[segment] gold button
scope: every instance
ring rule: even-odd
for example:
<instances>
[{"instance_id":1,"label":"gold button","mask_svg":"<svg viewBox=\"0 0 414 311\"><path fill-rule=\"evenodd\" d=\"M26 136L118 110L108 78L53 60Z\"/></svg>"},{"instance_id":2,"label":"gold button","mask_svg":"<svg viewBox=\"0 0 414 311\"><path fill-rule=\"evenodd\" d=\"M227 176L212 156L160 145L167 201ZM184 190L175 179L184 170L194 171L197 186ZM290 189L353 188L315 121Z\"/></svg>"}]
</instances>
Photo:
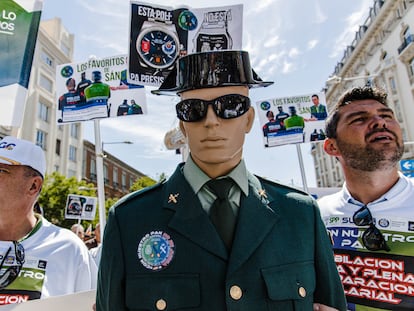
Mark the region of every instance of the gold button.
<instances>
[{"instance_id":1,"label":"gold button","mask_svg":"<svg viewBox=\"0 0 414 311\"><path fill-rule=\"evenodd\" d=\"M304 287L300 287L299 290L299 294L302 298L306 297L306 289Z\"/></svg>"},{"instance_id":2,"label":"gold button","mask_svg":"<svg viewBox=\"0 0 414 311\"><path fill-rule=\"evenodd\" d=\"M165 300L161 299L160 299L156 302L156 306L157 310L165 310L167 306L167 304Z\"/></svg>"},{"instance_id":3,"label":"gold button","mask_svg":"<svg viewBox=\"0 0 414 311\"><path fill-rule=\"evenodd\" d=\"M243 295L242 291L240 287L236 285L233 285L230 289L230 294L231 298L233 298L235 300L239 300L242 296Z\"/></svg>"}]
</instances>

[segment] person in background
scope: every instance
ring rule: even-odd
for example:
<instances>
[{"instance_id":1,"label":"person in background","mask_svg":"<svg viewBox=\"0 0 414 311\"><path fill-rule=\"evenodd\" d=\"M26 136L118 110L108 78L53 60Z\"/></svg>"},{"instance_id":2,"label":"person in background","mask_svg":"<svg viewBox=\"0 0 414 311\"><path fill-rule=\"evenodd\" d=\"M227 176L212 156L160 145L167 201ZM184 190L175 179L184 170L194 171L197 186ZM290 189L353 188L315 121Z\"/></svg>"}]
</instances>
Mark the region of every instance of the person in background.
<instances>
[{"instance_id":1,"label":"person in background","mask_svg":"<svg viewBox=\"0 0 414 311\"><path fill-rule=\"evenodd\" d=\"M84 227L80 224L76 223L71 226L71 231L77 235L83 242L85 238L85 232Z\"/></svg>"},{"instance_id":2,"label":"person in background","mask_svg":"<svg viewBox=\"0 0 414 311\"><path fill-rule=\"evenodd\" d=\"M250 310L345 310L345 298L328 237L315 200L304 192L255 176L247 170L242 154L245 136L252 128L255 113L249 97L249 87L269 86L273 82L264 82L251 70L248 52L240 51L213 51L183 56L157 92L177 92L182 100L175 105L181 131L186 138L191 152L185 163L179 164L173 175L166 181L127 196L110 209L103 240L102 253L99 269L96 307L97 311L156 310ZM220 77L226 75L226 79L207 79L213 68Z\"/></svg>"},{"instance_id":3,"label":"person in background","mask_svg":"<svg viewBox=\"0 0 414 311\"><path fill-rule=\"evenodd\" d=\"M96 288L97 267L89 255L86 247L82 241L73 235L70 230L61 228L52 224L40 214L34 212L34 206L41 191L46 169L46 163L43 150L32 142L8 136L0 140L0 290L1 294L0 305L75 293Z\"/></svg>"},{"instance_id":4,"label":"person in background","mask_svg":"<svg viewBox=\"0 0 414 311\"><path fill-rule=\"evenodd\" d=\"M99 222L96 226L94 231L95 235L96 246L92 248L89 249L89 252L94 260L95 260L96 265L99 266L99 264L101 256L102 245L101 240L100 225Z\"/></svg>"},{"instance_id":5,"label":"person in background","mask_svg":"<svg viewBox=\"0 0 414 311\"><path fill-rule=\"evenodd\" d=\"M345 178L342 190L337 193L320 198L319 203L322 217L332 238L336 261L340 272L348 302L348 310L414 310L413 280L414 264L414 179L403 176L398 169L398 164L404 153L404 147L401 127L387 101L387 95L383 90L373 87L355 87L346 91L339 99L326 121L326 138L323 145L325 152L339 161Z\"/></svg>"}]
</instances>

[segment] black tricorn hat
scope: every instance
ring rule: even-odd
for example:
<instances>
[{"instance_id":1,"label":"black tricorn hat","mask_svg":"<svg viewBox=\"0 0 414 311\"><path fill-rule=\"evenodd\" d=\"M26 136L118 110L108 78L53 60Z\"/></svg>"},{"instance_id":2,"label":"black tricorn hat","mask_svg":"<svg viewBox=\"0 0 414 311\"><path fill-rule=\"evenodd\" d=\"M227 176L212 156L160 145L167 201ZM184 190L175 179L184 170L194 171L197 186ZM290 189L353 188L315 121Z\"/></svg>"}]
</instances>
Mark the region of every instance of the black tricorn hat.
<instances>
[{"instance_id":1,"label":"black tricorn hat","mask_svg":"<svg viewBox=\"0 0 414 311\"><path fill-rule=\"evenodd\" d=\"M190 54L182 57L178 60L175 67L166 78L158 90L153 90L152 93L157 95L168 94L172 92L179 93L190 90L215 87L232 86L246 85L250 88L257 87L265 87L275 83L270 81L263 81L254 71L251 67L248 52L244 51L224 50L226 51L213 51Z\"/></svg>"}]
</instances>

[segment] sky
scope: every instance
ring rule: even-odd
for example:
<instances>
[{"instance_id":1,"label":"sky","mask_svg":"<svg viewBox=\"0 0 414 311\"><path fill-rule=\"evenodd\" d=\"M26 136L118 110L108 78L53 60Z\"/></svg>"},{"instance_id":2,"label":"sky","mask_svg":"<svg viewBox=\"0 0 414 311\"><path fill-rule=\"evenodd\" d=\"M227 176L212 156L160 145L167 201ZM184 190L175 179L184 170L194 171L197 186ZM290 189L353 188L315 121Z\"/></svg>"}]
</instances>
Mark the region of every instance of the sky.
<instances>
[{"instance_id":1,"label":"sky","mask_svg":"<svg viewBox=\"0 0 414 311\"><path fill-rule=\"evenodd\" d=\"M271 87L250 90L250 96L253 103L265 99L301 95L319 92L324 88L325 82L332 74L337 63L342 59L345 48L351 43L359 26L364 23L374 0L351 1L347 0L263 0L259 1L243 0L186 0L176 1L158 0L142 2L178 8L184 5L194 8L215 7L226 5L243 4L243 40L242 49L249 52L252 66L263 80L276 82ZM171 175L183 157L168 149L164 145L164 134L178 125L174 107L179 98L152 95L148 87L147 96L148 115L142 116L133 116L105 119L101 120L99 129L102 142L111 143L105 145L105 150L141 172L157 180L161 174ZM67 30L75 36L75 50L73 62L84 62L92 56L102 58L128 53L129 17L130 0L43 0L42 20L59 17ZM261 127L257 115L254 125L245 142L243 156L249 170L253 173L275 181L299 187L316 187L314 167L310 144L290 145L268 148L263 147ZM86 121L84 125L83 138L95 143L94 121ZM116 143L130 140L133 144Z\"/></svg>"}]
</instances>

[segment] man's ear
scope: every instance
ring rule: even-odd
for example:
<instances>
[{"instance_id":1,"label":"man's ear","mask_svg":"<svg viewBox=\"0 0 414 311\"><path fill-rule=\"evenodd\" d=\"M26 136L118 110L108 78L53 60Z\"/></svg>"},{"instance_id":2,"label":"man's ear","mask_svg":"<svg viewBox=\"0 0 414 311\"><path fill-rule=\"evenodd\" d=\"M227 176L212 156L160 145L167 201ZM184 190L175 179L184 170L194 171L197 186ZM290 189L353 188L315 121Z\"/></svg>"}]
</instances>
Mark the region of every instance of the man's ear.
<instances>
[{"instance_id":1,"label":"man's ear","mask_svg":"<svg viewBox=\"0 0 414 311\"><path fill-rule=\"evenodd\" d=\"M332 156L334 156L336 157L340 155L340 153L337 147L336 140L333 138L326 138L323 143L323 148L326 153Z\"/></svg>"},{"instance_id":2,"label":"man's ear","mask_svg":"<svg viewBox=\"0 0 414 311\"><path fill-rule=\"evenodd\" d=\"M35 194L39 193L42 187L43 181L42 177L38 176L37 176L33 178L32 185L31 185L29 190L30 192L34 192Z\"/></svg>"},{"instance_id":3,"label":"man's ear","mask_svg":"<svg viewBox=\"0 0 414 311\"><path fill-rule=\"evenodd\" d=\"M255 111L253 107L250 107L247 113L247 121L245 133L249 133L253 125L255 115Z\"/></svg>"}]
</instances>

